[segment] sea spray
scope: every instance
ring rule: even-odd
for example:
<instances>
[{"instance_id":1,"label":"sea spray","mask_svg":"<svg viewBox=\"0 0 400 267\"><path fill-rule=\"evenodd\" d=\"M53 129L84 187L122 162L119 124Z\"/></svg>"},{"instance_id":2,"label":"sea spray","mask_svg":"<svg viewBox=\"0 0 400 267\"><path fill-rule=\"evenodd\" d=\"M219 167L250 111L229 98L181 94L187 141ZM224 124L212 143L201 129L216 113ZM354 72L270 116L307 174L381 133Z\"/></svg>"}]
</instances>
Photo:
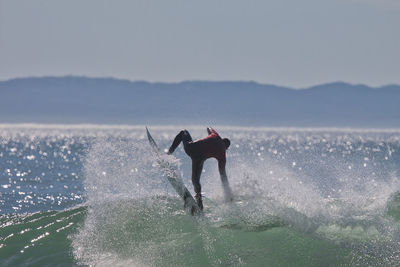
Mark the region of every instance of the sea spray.
<instances>
[{"instance_id":1,"label":"sea spray","mask_svg":"<svg viewBox=\"0 0 400 267\"><path fill-rule=\"evenodd\" d=\"M221 128L220 134L230 137L232 144L228 151L227 172L234 196L234 203L225 203L216 161L212 159L206 161L201 180L204 193L204 217L190 217L184 212L182 201L162 177L147 144L143 127L87 127L81 128L3 128L0 149L4 170L0 189L1 199L0 262L2 266L28 265L39 266L62 264L70 265L125 266L245 265L292 266L396 266L400 256L399 206L400 140L398 131ZM178 128L159 127L152 131L162 149L169 146ZM185 184L192 193L190 160L179 147L174 154L180 161ZM207 132L195 126L191 133L194 138L202 138Z\"/></svg>"}]
</instances>

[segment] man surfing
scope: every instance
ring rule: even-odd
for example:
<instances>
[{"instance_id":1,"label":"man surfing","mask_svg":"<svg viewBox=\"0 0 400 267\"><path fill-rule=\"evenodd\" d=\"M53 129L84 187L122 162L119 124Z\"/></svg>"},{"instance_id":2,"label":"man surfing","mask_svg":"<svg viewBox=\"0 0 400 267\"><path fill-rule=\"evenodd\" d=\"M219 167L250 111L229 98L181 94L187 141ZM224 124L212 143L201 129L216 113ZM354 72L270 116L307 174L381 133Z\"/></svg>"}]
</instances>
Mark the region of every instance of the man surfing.
<instances>
[{"instance_id":1,"label":"man surfing","mask_svg":"<svg viewBox=\"0 0 400 267\"><path fill-rule=\"evenodd\" d=\"M218 160L218 167L222 184L223 186L226 200L232 201L232 194L229 185L225 169L226 161L226 151L230 145L230 140L227 138L221 138L217 132L213 129L208 127L207 131L209 135L202 139L193 142L192 138L187 130L183 130L177 135L168 151L168 154L172 154L181 142L183 143L185 152L192 160L192 181L196 195L195 198L199 207L203 209L201 190L200 178L203 167L204 161L209 158L214 158Z\"/></svg>"}]
</instances>

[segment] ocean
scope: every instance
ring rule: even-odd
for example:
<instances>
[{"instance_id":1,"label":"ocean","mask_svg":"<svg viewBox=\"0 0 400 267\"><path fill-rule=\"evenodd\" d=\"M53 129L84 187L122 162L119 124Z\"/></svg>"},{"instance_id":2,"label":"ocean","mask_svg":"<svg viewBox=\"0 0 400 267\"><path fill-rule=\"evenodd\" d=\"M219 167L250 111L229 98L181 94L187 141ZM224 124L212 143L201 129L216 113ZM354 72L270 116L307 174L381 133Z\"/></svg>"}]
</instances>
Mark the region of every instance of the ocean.
<instances>
[{"instance_id":1,"label":"ocean","mask_svg":"<svg viewBox=\"0 0 400 267\"><path fill-rule=\"evenodd\" d=\"M400 266L400 147L400 130L344 129L215 127L222 137L230 137L231 145L227 153L227 174L234 196L233 203L225 203L215 159L206 160L201 180L204 196L204 216L193 216L184 213L183 204L158 167L150 150L144 126L70 125L4 125L0 126L0 266L280 266ZM166 126L149 126L153 136L162 149L168 148L175 136L182 127ZM185 183L191 192L191 163L180 145L175 154ZM186 126L195 140L206 136L206 126Z\"/></svg>"}]
</instances>

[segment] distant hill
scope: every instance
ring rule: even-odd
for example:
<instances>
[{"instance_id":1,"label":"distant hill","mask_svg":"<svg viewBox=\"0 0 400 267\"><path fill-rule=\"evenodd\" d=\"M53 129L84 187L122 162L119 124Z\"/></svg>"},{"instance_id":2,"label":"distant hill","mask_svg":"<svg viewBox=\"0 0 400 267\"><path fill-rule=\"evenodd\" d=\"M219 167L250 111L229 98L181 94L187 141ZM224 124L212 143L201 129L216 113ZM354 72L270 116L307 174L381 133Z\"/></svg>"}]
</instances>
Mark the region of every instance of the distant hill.
<instances>
[{"instance_id":1,"label":"distant hill","mask_svg":"<svg viewBox=\"0 0 400 267\"><path fill-rule=\"evenodd\" d=\"M293 89L271 85L265 85L252 82L228 82L190 81L178 83L151 83L140 81L134 82L109 78L70 77L21 78L0 82L0 123L95 123L118 124L202 124L265 126L305 126L350 127L400 127L400 86L396 85L374 88L361 85L354 85L343 83L334 83L321 85L305 89Z\"/></svg>"}]
</instances>

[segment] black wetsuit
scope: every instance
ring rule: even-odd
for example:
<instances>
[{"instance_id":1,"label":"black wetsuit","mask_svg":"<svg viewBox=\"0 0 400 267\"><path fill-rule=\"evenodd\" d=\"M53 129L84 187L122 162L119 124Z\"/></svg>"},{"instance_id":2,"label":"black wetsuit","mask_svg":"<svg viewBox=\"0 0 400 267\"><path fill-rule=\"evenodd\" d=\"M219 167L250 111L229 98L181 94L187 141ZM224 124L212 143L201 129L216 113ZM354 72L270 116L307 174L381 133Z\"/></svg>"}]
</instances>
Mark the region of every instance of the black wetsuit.
<instances>
[{"instance_id":1,"label":"black wetsuit","mask_svg":"<svg viewBox=\"0 0 400 267\"><path fill-rule=\"evenodd\" d=\"M216 158L218 161L218 167L222 183L224 187L225 196L228 200L232 200L232 196L227 177L225 169L226 161L226 153L227 145L215 130L211 128L207 128L208 136L202 139L193 142L192 138L187 130L182 130L175 138L170 148L168 153L172 154L179 144L182 142L186 153L192 160L192 181L196 195L195 196L197 202L200 208L203 209L201 190L200 178L203 167L204 161L209 158Z\"/></svg>"}]
</instances>

